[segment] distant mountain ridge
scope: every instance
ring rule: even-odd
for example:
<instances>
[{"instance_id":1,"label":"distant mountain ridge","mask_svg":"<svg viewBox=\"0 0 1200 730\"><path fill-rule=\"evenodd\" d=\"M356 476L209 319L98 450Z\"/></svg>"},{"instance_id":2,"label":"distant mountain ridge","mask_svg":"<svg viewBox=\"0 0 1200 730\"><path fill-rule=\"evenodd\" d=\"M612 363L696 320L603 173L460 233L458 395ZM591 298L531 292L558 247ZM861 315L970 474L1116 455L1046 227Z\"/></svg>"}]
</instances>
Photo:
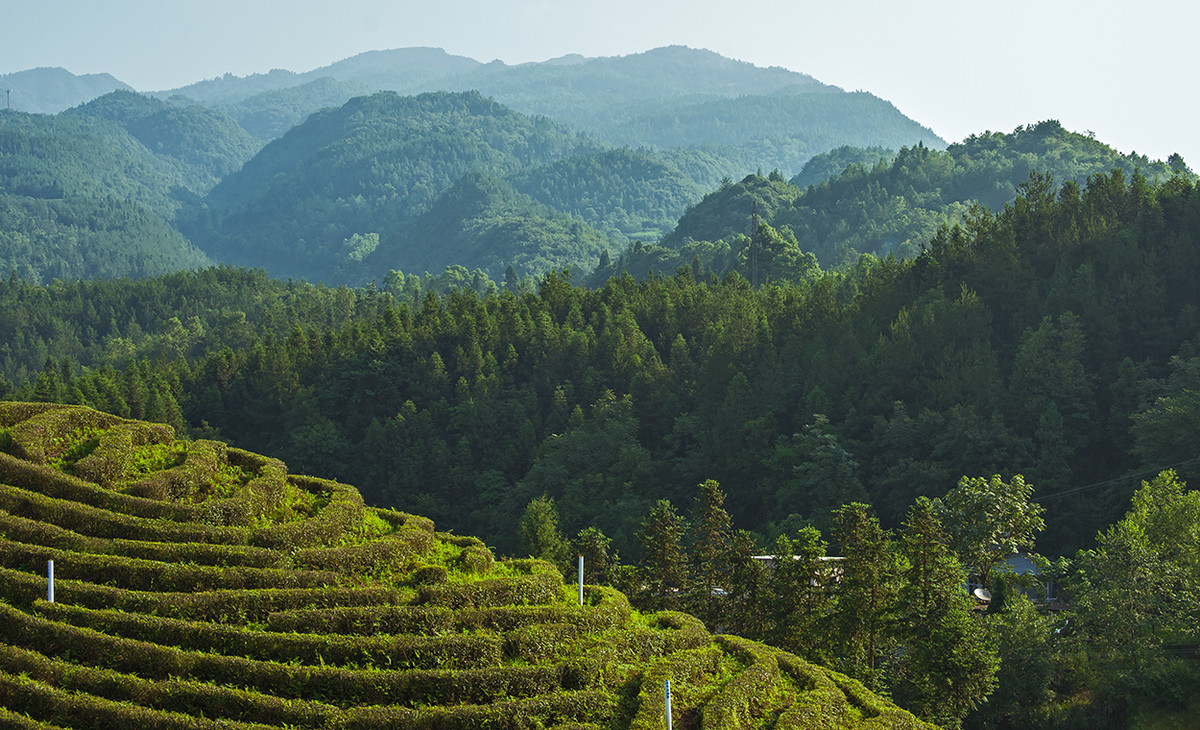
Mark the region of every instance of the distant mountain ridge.
<instances>
[{"instance_id":1,"label":"distant mountain ridge","mask_svg":"<svg viewBox=\"0 0 1200 730\"><path fill-rule=\"evenodd\" d=\"M14 110L34 113L55 114L116 90L134 91L132 87L105 73L76 75L60 67L43 67L16 72L0 76L0 91L6 91L5 107Z\"/></svg>"}]
</instances>

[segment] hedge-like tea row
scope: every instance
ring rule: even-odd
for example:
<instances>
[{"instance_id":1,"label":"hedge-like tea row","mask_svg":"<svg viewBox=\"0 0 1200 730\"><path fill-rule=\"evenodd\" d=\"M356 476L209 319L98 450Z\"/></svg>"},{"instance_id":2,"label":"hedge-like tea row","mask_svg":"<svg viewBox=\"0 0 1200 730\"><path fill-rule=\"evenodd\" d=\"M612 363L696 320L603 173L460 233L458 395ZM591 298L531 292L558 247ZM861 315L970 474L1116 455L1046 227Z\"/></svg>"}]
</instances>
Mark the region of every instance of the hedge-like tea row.
<instances>
[{"instance_id":1,"label":"hedge-like tea row","mask_svg":"<svg viewBox=\"0 0 1200 730\"><path fill-rule=\"evenodd\" d=\"M131 480L136 474L135 456L142 447L153 445L166 445L175 441L175 432L169 426L157 427L141 422L112 424L97 440L97 444L91 452L74 463L69 469L77 476L106 488L112 488L119 482Z\"/></svg>"},{"instance_id":2,"label":"hedge-like tea row","mask_svg":"<svg viewBox=\"0 0 1200 730\"><path fill-rule=\"evenodd\" d=\"M71 552L33 545L5 541L0 543L0 566L32 573L44 571L48 560L55 561L56 578L86 580L97 584L113 583L134 590L153 592L195 592L215 590L245 590L291 588L314 588L345 583L349 578L336 572L324 571L291 570L234 566L229 567L163 562L118 556Z\"/></svg>"},{"instance_id":3,"label":"hedge-like tea row","mask_svg":"<svg viewBox=\"0 0 1200 730\"><path fill-rule=\"evenodd\" d=\"M7 429L21 422L50 410L60 410L72 408L72 406L54 403L0 401L0 429Z\"/></svg>"},{"instance_id":4,"label":"hedge-like tea row","mask_svg":"<svg viewBox=\"0 0 1200 730\"><path fill-rule=\"evenodd\" d=\"M329 725L342 716L340 708L323 703L292 699L287 700L267 694L212 684L173 679L150 680L108 669L84 666L49 658L35 651L0 645L0 672L26 676L41 683L69 692L84 693L116 702L132 702L157 710L278 726L282 725L316 727ZM0 716L0 726L8 726Z\"/></svg>"},{"instance_id":5,"label":"hedge-like tea row","mask_svg":"<svg viewBox=\"0 0 1200 730\"><path fill-rule=\"evenodd\" d=\"M418 604L443 606L454 609L519 605L536 605L549 603L562 593L563 583L561 575L556 572L523 576L486 579L478 581L419 587L418 592Z\"/></svg>"},{"instance_id":6,"label":"hedge-like tea row","mask_svg":"<svg viewBox=\"0 0 1200 730\"><path fill-rule=\"evenodd\" d=\"M677 652L655 661L644 672L637 700L637 709L630 724L630 730L660 730L664 727L665 705L664 683L668 680L672 683L673 718L680 718L682 708L702 706L707 698L715 689L712 684L726 668L729 660L716 645L699 648Z\"/></svg>"},{"instance_id":7,"label":"hedge-like tea row","mask_svg":"<svg viewBox=\"0 0 1200 730\"><path fill-rule=\"evenodd\" d=\"M25 714L12 711L0 704L0 726L12 730L62 730L60 726L34 720Z\"/></svg>"},{"instance_id":8,"label":"hedge-like tea row","mask_svg":"<svg viewBox=\"0 0 1200 730\"><path fill-rule=\"evenodd\" d=\"M407 730L534 730L550 727L566 727L576 724L584 727L605 726L617 709L617 700L611 693L592 690L559 692L527 699L487 704L444 707L432 707L414 710L391 706L353 708L347 714L346 729L351 730L373 730L377 728L401 727Z\"/></svg>"},{"instance_id":9,"label":"hedge-like tea row","mask_svg":"<svg viewBox=\"0 0 1200 730\"><path fill-rule=\"evenodd\" d=\"M80 581L55 578L56 599L61 602L96 609L113 609L127 612L219 623L263 622L273 612L353 606L389 606L409 603L417 595L410 589L397 589L382 587L338 587L302 589L244 590L211 591L200 593L162 593L130 590ZM37 574L0 567L0 600L14 606L28 607L47 595L44 567Z\"/></svg>"},{"instance_id":10,"label":"hedge-like tea row","mask_svg":"<svg viewBox=\"0 0 1200 730\"><path fill-rule=\"evenodd\" d=\"M705 706L702 727L706 730L719 730L732 727L750 727L791 705L795 694L791 682L786 680L780 669L774 652L753 645L737 637L719 636L717 640L732 658L752 658L752 662L739 672L714 695Z\"/></svg>"},{"instance_id":11,"label":"hedge-like tea row","mask_svg":"<svg viewBox=\"0 0 1200 730\"><path fill-rule=\"evenodd\" d=\"M498 666L464 670L378 669L359 670L339 667L275 662L191 651L138 640L116 637L22 613L0 604L0 618L5 619L0 634L5 643L52 657L69 656L72 661L155 680L174 679L244 687L281 697L300 698L320 697L329 702L345 706L379 703L418 705L432 703L488 702L508 696L533 695L554 691L563 685L564 665L549 665L528 667Z\"/></svg>"},{"instance_id":12,"label":"hedge-like tea row","mask_svg":"<svg viewBox=\"0 0 1200 730\"><path fill-rule=\"evenodd\" d=\"M585 586L585 606L565 605L504 606L498 607L454 610L439 606L345 607L273 613L266 622L271 631L310 631L318 633L369 635L380 633L428 633L454 631L483 630L507 632L523 627L544 623L569 624L590 632L604 631L621 628L628 624L631 612L628 600L620 592L608 587Z\"/></svg>"},{"instance_id":13,"label":"hedge-like tea row","mask_svg":"<svg viewBox=\"0 0 1200 730\"><path fill-rule=\"evenodd\" d=\"M46 522L89 536L103 538L120 538L147 541L180 542L203 542L232 545L248 544L251 534L249 530L242 528L219 527L189 522L178 522L156 518L135 516L85 504L74 500L48 496L16 486L5 480L0 486L0 508L12 514L34 520Z\"/></svg>"},{"instance_id":14,"label":"hedge-like tea row","mask_svg":"<svg viewBox=\"0 0 1200 730\"><path fill-rule=\"evenodd\" d=\"M226 444L209 440L197 440L187 443L182 463L170 468L154 472L135 481L126 488L128 492L137 496L159 500L194 501L211 493L222 469L229 464ZM76 464L74 470L80 477L89 478L89 462L103 456L116 463L105 464L102 469L128 478L128 465L118 462L123 456L128 460L127 453L108 447L107 441L103 443L90 455Z\"/></svg>"},{"instance_id":15,"label":"hedge-like tea row","mask_svg":"<svg viewBox=\"0 0 1200 730\"><path fill-rule=\"evenodd\" d=\"M361 529L366 511L361 495L357 490L331 481L310 479L309 481L329 485L328 503L319 509L314 517L302 520L278 523L254 532L250 544L276 549L291 550L335 544L346 533ZM256 481L258 485L284 483L265 478ZM252 488L254 481L247 488Z\"/></svg>"},{"instance_id":16,"label":"hedge-like tea row","mask_svg":"<svg viewBox=\"0 0 1200 730\"><path fill-rule=\"evenodd\" d=\"M129 516L184 522L195 520L198 516L198 509L195 505L163 501L135 496L109 490L44 465L21 460L5 453L0 453L0 482L31 492Z\"/></svg>"},{"instance_id":17,"label":"hedge-like tea row","mask_svg":"<svg viewBox=\"0 0 1200 730\"><path fill-rule=\"evenodd\" d=\"M400 532L356 545L332 548L313 548L298 550L293 557L293 565L322 570L328 570L354 574L377 570L388 566L399 567L411 559L428 554L435 545L434 535L422 530L402 528Z\"/></svg>"},{"instance_id":18,"label":"hedge-like tea row","mask_svg":"<svg viewBox=\"0 0 1200 730\"><path fill-rule=\"evenodd\" d=\"M405 669L457 668L462 669L498 666L504 657L505 641L501 635L465 634L441 636L410 635L387 635L374 637L281 633L246 629L239 627L99 609L91 609L40 601L33 606L36 611L52 621L95 630L110 636L194 651L231 655L264 661L340 665L356 664Z\"/></svg>"},{"instance_id":19,"label":"hedge-like tea row","mask_svg":"<svg viewBox=\"0 0 1200 730\"><path fill-rule=\"evenodd\" d=\"M180 543L98 538L81 534L52 524L0 512L0 535L13 541L68 551L179 563L185 562L206 565L255 567L259 568L278 567L289 559L286 555L274 550L240 545L217 545L193 542ZM310 563L307 567L319 567Z\"/></svg>"},{"instance_id":20,"label":"hedge-like tea row","mask_svg":"<svg viewBox=\"0 0 1200 730\"><path fill-rule=\"evenodd\" d=\"M0 645L0 671L23 675L60 689L85 693L115 701L131 701L160 710L273 725L320 727L339 726L345 722L348 710L326 703L281 698L261 692L177 679L152 680L108 669L82 666L47 657L35 651ZM411 706L435 704L479 704L521 697L531 697L560 691L562 668L555 665L467 671L415 671L385 674L395 681L386 682L386 699L380 701ZM381 672L359 672L368 679L379 681Z\"/></svg>"},{"instance_id":21,"label":"hedge-like tea row","mask_svg":"<svg viewBox=\"0 0 1200 730\"><path fill-rule=\"evenodd\" d=\"M174 439L174 429L164 424L153 424L125 419L84 407L46 409L13 423L9 429L11 453L22 459L40 464L60 456L83 439L86 433L123 429L138 434L131 438L131 442L140 441L137 445L153 442L169 441ZM5 405L0 407L10 411L11 406Z\"/></svg>"},{"instance_id":22,"label":"hedge-like tea row","mask_svg":"<svg viewBox=\"0 0 1200 730\"><path fill-rule=\"evenodd\" d=\"M0 705L12 711L24 713L44 723L61 723L71 727L132 728L159 728L173 730L207 730L221 728L252 730L268 730L269 726L248 724L225 720L210 720L177 713L163 712L129 703L118 703L89 695L64 691L29 678L0 672Z\"/></svg>"}]
</instances>

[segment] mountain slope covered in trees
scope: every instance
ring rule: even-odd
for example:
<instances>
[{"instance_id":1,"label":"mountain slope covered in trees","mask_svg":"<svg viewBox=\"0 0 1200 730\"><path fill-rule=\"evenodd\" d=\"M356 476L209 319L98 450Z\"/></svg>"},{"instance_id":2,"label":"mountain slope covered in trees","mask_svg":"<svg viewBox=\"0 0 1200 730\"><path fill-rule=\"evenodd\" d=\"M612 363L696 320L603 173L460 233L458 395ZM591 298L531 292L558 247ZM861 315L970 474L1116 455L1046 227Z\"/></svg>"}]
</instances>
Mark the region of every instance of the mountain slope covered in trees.
<instances>
[{"instance_id":1,"label":"mountain slope covered in trees","mask_svg":"<svg viewBox=\"0 0 1200 730\"><path fill-rule=\"evenodd\" d=\"M54 278L66 279L156 275L209 264L210 260L171 225L183 205L178 194L189 182L178 167L154 154L122 128L112 122L5 111L0 118L0 267L30 281L47 282Z\"/></svg>"},{"instance_id":2,"label":"mountain slope covered in trees","mask_svg":"<svg viewBox=\"0 0 1200 730\"><path fill-rule=\"evenodd\" d=\"M1162 181L1177 173L1193 174L1177 156L1166 163L1132 153L1125 155L1090 137L1068 131L1052 120L1004 133L984 133L939 151L919 144L892 155L881 149L840 148L813 157L802 172L787 182L781 173L751 175L737 183L727 182L686 211L673 231L655 245L629 250L615 266L594 273L593 282L624 269L639 276L650 270L669 273L699 257L700 263L726 272L731 250L747 259L755 214L778 230L789 232L803 251L815 254L823 267L851 265L860 254L912 258L943 227L967 221L974 205L996 212L1014 200L1019 189L1033 175L1048 175L1055 184L1087 185L1089 178L1116 170Z\"/></svg>"}]
</instances>

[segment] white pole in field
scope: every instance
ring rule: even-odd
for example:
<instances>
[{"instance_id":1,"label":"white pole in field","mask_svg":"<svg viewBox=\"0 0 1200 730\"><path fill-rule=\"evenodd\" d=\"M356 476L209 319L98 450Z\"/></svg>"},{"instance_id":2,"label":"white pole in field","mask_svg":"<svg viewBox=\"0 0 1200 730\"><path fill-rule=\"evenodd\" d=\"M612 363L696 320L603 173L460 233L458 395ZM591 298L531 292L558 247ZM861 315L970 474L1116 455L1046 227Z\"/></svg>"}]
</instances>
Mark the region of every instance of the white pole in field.
<instances>
[{"instance_id":1,"label":"white pole in field","mask_svg":"<svg viewBox=\"0 0 1200 730\"><path fill-rule=\"evenodd\" d=\"M667 730L672 730L672 713L671 702L670 679L664 681L665 703L665 714Z\"/></svg>"},{"instance_id":2,"label":"white pole in field","mask_svg":"<svg viewBox=\"0 0 1200 730\"><path fill-rule=\"evenodd\" d=\"M584 555L578 555L578 592L579 604L582 606L584 602L583 594L584 594Z\"/></svg>"},{"instance_id":3,"label":"white pole in field","mask_svg":"<svg viewBox=\"0 0 1200 730\"><path fill-rule=\"evenodd\" d=\"M48 560L47 565L47 574L48 578L47 591L47 598L48 602L54 602L54 564L53 560Z\"/></svg>"}]
</instances>

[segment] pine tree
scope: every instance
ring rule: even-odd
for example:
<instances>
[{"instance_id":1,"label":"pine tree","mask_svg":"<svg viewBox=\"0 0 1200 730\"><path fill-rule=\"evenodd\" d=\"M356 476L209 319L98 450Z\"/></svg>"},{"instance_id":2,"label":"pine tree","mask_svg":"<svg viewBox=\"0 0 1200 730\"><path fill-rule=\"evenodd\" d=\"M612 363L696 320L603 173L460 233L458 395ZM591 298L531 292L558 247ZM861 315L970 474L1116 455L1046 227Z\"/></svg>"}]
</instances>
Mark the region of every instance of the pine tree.
<instances>
[{"instance_id":1,"label":"pine tree","mask_svg":"<svg viewBox=\"0 0 1200 730\"><path fill-rule=\"evenodd\" d=\"M643 552L641 571L643 587L642 603L651 610L677 609L680 605L680 596L687 591L686 571L687 559L682 544L685 528L684 523L669 500L662 499L657 502L643 523L639 538Z\"/></svg>"},{"instance_id":2,"label":"pine tree","mask_svg":"<svg viewBox=\"0 0 1200 730\"><path fill-rule=\"evenodd\" d=\"M728 557L731 534L731 518L723 507L725 496L717 481L709 479L698 485L698 492L692 514L691 533L692 596L690 602L692 610L712 628L720 624L722 608L726 602L717 592L726 590L730 571Z\"/></svg>"}]
</instances>

